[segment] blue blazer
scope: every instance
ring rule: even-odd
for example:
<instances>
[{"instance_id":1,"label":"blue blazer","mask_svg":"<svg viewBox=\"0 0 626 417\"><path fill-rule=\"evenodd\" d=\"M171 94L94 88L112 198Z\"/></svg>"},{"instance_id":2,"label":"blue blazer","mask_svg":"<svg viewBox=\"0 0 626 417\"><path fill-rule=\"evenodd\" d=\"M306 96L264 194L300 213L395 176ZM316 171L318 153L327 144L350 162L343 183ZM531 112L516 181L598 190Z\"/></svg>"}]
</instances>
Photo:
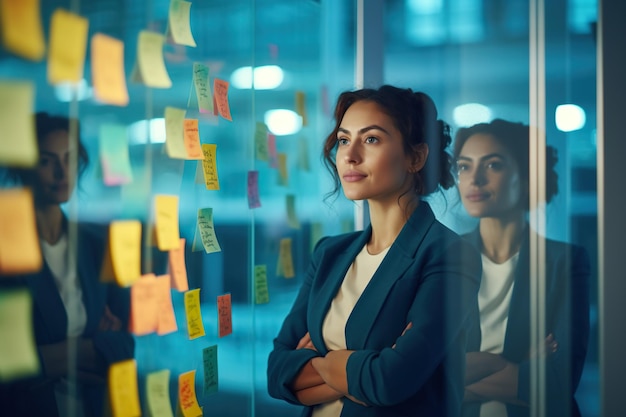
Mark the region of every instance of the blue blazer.
<instances>
[{"instance_id":1,"label":"blue blazer","mask_svg":"<svg viewBox=\"0 0 626 417\"><path fill-rule=\"evenodd\" d=\"M130 310L130 293L128 289L100 282L99 278L106 240L98 235L94 228L79 224L78 239L77 269L87 316L87 321L82 337L92 338L95 347L107 364L130 358L134 356L134 340L130 333L123 331L99 331L98 326L107 304L111 310L123 322L123 329L127 329ZM67 337L67 314L50 269L45 263L38 273L28 275L20 279L21 285L30 291L33 302L33 327L37 347L64 341ZM2 386L3 410L10 410L12 416L49 416L54 417L58 416L53 383L46 378L44 368L40 376ZM84 391L85 403L96 416L102 413L104 402L104 387L89 386Z\"/></svg>"},{"instance_id":2,"label":"blue blazer","mask_svg":"<svg viewBox=\"0 0 626 417\"><path fill-rule=\"evenodd\" d=\"M464 354L471 303L476 303L481 267L479 254L471 245L437 221L427 203L421 202L393 244L353 309L345 328L347 348L355 351L347 361L348 393L371 406L366 407L345 398L342 416L459 416L463 396ZM300 291L277 336L268 360L268 387L270 395L294 404L299 404L290 386L302 367L315 356L324 356L328 351L322 337L323 321L350 265L371 236L371 225L366 230L322 239L317 245ZM319 353L309 349L295 350L297 343L308 331ZM302 416L310 415L312 407L305 407ZM401 336L409 321L414 326Z\"/></svg>"},{"instance_id":3,"label":"blue blazer","mask_svg":"<svg viewBox=\"0 0 626 417\"><path fill-rule=\"evenodd\" d=\"M582 374L588 345L589 331L589 287L590 267L588 255L583 247L546 238L546 335L552 332L558 344L558 350L546 359L547 416L581 416L574 396ZM521 247L516 269L502 356L506 359L519 365L518 398L528 403L530 399L530 363L528 358L530 346L530 309L529 236L530 230L527 226L527 232ZM481 340L480 326L476 325L470 335L467 351L479 351ZM507 404L508 417L529 417L529 407ZM479 402L464 405L463 417L479 416ZM478 229L465 237L477 247L481 248L481 239ZM475 310L474 322L479 323L478 310Z\"/></svg>"}]
</instances>

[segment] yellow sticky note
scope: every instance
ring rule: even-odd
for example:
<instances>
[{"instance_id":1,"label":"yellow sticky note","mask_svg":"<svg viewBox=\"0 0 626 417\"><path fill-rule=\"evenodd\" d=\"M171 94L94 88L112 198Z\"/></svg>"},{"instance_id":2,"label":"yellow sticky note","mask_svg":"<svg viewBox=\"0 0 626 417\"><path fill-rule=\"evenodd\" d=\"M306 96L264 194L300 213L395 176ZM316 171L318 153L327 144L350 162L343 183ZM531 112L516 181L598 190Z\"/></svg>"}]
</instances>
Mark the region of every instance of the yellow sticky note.
<instances>
[{"instance_id":1,"label":"yellow sticky note","mask_svg":"<svg viewBox=\"0 0 626 417\"><path fill-rule=\"evenodd\" d=\"M131 80L142 83L148 87L159 88L170 88L172 83L166 68L163 56L163 46L165 37L158 33L144 30L139 33L137 51L137 60L131 76Z\"/></svg>"},{"instance_id":2,"label":"yellow sticky note","mask_svg":"<svg viewBox=\"0 0 626 417\"><path fill-rule=\"evenodd\" d=\"M113 275L118 285L124 287L128 287L138 280L141 275L141 223L137 220L123 220L121 221L113 221L109 226L109 241L108 246ZM107 276L104 281L108 281ZM105 262L109 261L105 258Z\"/></svg>"},{"instance_id":3,"label":"yellow sticky note","mask_svg":"<svg viewBox=\"0 0 626 417\"><path fill-rule=\"evenodd\" d=\"M131 359L111 364L108 371L108 384L111 407L114 417L137 417L141 416L141 411L139 401L137 377L137 368L135 359Z\"/></svg>"},{"instance_id":4,"label":"yellow sticky note","mask_svg":"<svg viewBox=\"0 0 626 417\"><path fill-rule=\"evenodd\" d=\"M296 112L301 116L302 120L302 126L307 126L308 124L307 114L305 100L306 102L306 97L304 92L302 91L296 91L295 99L296 105Z\"/></svg>"},{"instance_id":5,"label":"yellow sticky note","mask_svg":"<svg viewBox=\"0 0 626 417\"><path fill-rule=\"evenodd\" d=\"M2 40L5 48L10 51L20 56L31 60L38 61L44 57L45 51L45 43L41 21L40 0L0 0L0 28L2 35Z\"/></svg>"},{"instance_id":6,"label":"yellow sticky note","mask_svg":"<svg viewBox=\"0 0 626 417\"><path fill-rule=\"evenodd\" d=\"M193 370L179 375L178 405L184 417L198 417L202 416L202 411L197 401L195 389L195 370Z\"/></svg>"},{"instance_id":7,"label":"yellow sticky note","mask_svg":"<svg viewBox=\"0 0 626 417\"><path fill-rule=\"evenodd\" d=\"M216 153L217 144L202 144L202 150L204 157L202 163L203 169L206 188L209 190L219 190L220 188L217 168Z\"/></svg>"},{"instance_id":8,"label":"yellow sticky note","mask_svg":"<svg viewBox=\"0 0 626 417\"><path fill-rule=\"evenodd\" d=\"M289 181L288 180L287 158L287 154L283 153L277 153L277 159L279 176L278 179L278 184L283 186L287 186Z\"/></svg>"},{"instance_id":9,"label":"yellow sticky note","mask_svg":"<svg viewBox=\"0 0 626 417\"><path fill-rule=\"evenodd\" d=\"M187 152L184 139L185 117L186 110L167 106L164 113L165 123L166 143L165 145L167 153L170 158L187 159Z\"/></svg>"},{"instance_id":10,"label":"yellow sticky note","mask_svg":"<svg viewBox=\"0 0 626 417\"><path fill-rule=\"evenodd\" d=\"M175 43L182 45L195 47L196 44L191 31L190 22L190 14L191 2L179 0L171 0L170 3L168 24L169 22L169 30Z\"/></svg>"},{"instance_id":11,"label":"yellow sticky note","mask_svg":"<svg viewBox=\"0 0 626 417\"><path fill-rule=\"evenodd\" d=\"M198 245L198 239L200 239L207 254L208 253L220 252L221 248L217 239L214 228L212 208L202 208L198 210L197 223L193 245L197 247Z\"/></svg>"},{"instance_id":12,"label":"yellow sticky note","mask_svg":"<svg viewBox=\"0 0 626 417\"><path fill-rule=\"evenodd\" d=\"M146 397L148 405L148 415L151 417L173 417L173 413L169 393L169 384L170 372L167 368L163 370L149 373L146 377Z\"/></svg>"},{"instance_id":13,"label":"yellow sticky note","mask_svg":"<svg viewBox=\"0 0 626 417\"><path fill-rule=\"evenodd\" d=\"M96 33L91 40L91 68L93 88L95 97L99 102L120 106L126 106L129 100L124 69L124 45L122 41L100 33Z\"/></svg>"},{"instance_id":14,"label":"yellow sticky note","mask_svg":"<svg viewBox=\"0 0 626 417\"><path fill-rule=\"evenodd\" d=\"M83 76L85 56L86 52L88 29L88 20L80 16L62 9L56 9L51 17L50 30L50 46L48 61L48 79L49 83L54 85L64 82L76 83L82 80Z\"/></svg>"},{"instance_id":15,"label":"yellow sticky note","mask_svg":"<svg viewBox=\"0 0 626 417\"><path fill-rule=\"evenodd\" d=\"M198 62L193 63L193 83L194 83L198 106L200 113L213 113L214 109L213 104L213 98L210 86L209 70L208 66Z\"/></svg>"},{"instance_id":16,"label":"yellow sticky note","mask_svg":"<svg viewBox=\"0 0 626 417\"><path fill-rule=\"evenodd\" d=\"M39 155L35 132L35 126L33 116L34 86L31 82L3 81L0 85L0 126L2 126L2 135L0 135L0 165L30 167L37 163Z\"/></svg>"},{"instance_id":17,"label":"yellow sticky note","mask_svg":"<svg viewBox=\"0 0 626 417\"><path fill-rule=\"evenodd\" d=\"M255 265L254 270L254 281L255 303L258 304L264 304L269 302L269 295L267 279L267 265Z\"/></svg>"},{"instance_id":18,"label":"yellow sticky note","mask_svg":"<svg viewBox=\"0 0 626 417\"><path fill-rule=\"evenodd\" d=\"M202 151L199 134L198 123L198 119L184 119L184 145L186 149L186 155L187 159L198 160L204 159L204 155Z\"/></svg>"},{"instance_id":19,"label":"yellow sticky note","mask_svg":"<svg viewBox=\"0 0 626 417\"><path fill-rule=\"evenodd\" d=\"M157 247L162 251L167 251L178 248L180 244L179 221L178 213L179 197L171 195L157 195L155 198L155 220Z\"/></svg>"},{"instance_id":20,"label":"yellow sticky note","mask_svg":"<svg viewBox=\"0 0 626 417\"><path fill-rule=\"evenodd\" d=\"M205 335L200 304L200 300L199 295L200 289L194 289L184 293L184 302L186 315L188 335L190 340L192 340Z\"/></svg>"},{"instance_id":21,"label":"yellow sticky note","mask_svg":"<svg viewBox=\"0 0 626 417\"><path fill-rule=\"evenodd\" d=\"M229 82L227 81L215 78L214 81L214 86L213 90L215 103L217 106L217 110L220 116L227 120L232 121L232 117L229 105L228 96Z\"/></svg>"},{"instance_id":22,"label":"yellow sticky note","mask_svg":"<svg viewBox=\"0 0 626 417\"><path fill-rule=\"evenodd\" d=\"M292 238L283 238L280 242L279 262L278 263L279 267L277 275L281 275L286 278L293 278L295 275L293 264L292 249Z\"/></svg>"},{"instance_id":23,"label":"yellow sticky note","mask_svg":"<svg viewBox=\"0 0 626 417\"><path fill-rule=\"evenodd\" d=\"M39 361L36 349L32 317L32 299L28 290L24 289L0 291L0 340L3 340L0 344L0 383L37 374L39 370Z\"/></svg>"},{"instance_id":24,"label":"yellow sticky note","mask_svg":"<svg viewBox=\"0 0 626 417\"><path fill-rule=\"evenodd\" d=\"M42 258L36 226L33 195L29 189L10 189L0 191L0 274L17 274L35 272L40 270L42 266Z\"/></svg>"},{"instance_id":25,"label":"yellow sticky note","mask_svg":"<svg viewBox=\"0 0 626 417\"><path fill-rule=\"evenodd\" d=\"M289 227L296 229L300 229L300 223L298 219L296 214L295 201L295 195L290 194L286 196L286 203L287 219Z\"/></svg>"},{"instance_id":26,"label":"yellow sticky note","mask_svg":"<svg viewBox=\"0 0 626 417\"><path fill-rule=\"evenodd\" d=\"M185 258L185 245L186 239L181 237L180 242L180 247L169 251L168 258L169 271L171 278L171 286L178 291L183 292L188 290L188 281Z\"/></svg>"}]
</instances>

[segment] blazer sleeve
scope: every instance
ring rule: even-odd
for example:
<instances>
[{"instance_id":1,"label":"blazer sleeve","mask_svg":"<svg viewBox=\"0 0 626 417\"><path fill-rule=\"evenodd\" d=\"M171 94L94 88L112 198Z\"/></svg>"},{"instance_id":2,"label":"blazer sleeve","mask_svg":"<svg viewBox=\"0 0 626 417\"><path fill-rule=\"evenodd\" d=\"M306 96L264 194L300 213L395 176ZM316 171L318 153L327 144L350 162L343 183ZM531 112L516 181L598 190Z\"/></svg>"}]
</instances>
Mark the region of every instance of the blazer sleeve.
<instances>
[{"instance_id":1,"label":"blazer sleeve","mask_svg":"<svg viewBox=\"0 0 626 417\"><path fill-rule=\"evenodd\" d=\"M380 350L357 350L349 357L347 365L348 386L350 394L369 405L380 406L389 406L401 403L417 393L433 375L438 367L445 367L446 360L451 359L456 368L463 368L456 362L464 360L465 340L463 336L468 325L472 304L476 302L482 268L477 250L465 241L447 236L443 239L435 240L421 254L416 262L422 265L411 271L413 275L401 278L421 280L406 320L412 323L412 328L397 339L395 348L387 347ZM462 369L457 369L458 377L462 382Z\"/></svg>"},{"instance_id":2,"label":"blazer sleeve","mask_svg":"<svg viewBox=\"0 0 626 417\"><path fill-rule=\"evenodd\" d=\"M589 336L589 290L590 264L588 254L584 248L574 245L570 246L560 258L553 271L547 271L558 276L553 277L557 285L550 289L547 309L555 308L551 324L547 322L548 332L552 333L558 344L558 350L546 358L546 385L547 415L566 415L562 412L570 407L581 377L587 352ZM530 362L526 360L519 364L518 397L525 402L530 402Z\"/></svg>"},{"instance_id":3,"label":"blazer sleeve","mask_svg":"<svg viewBox=\"0 0 626 417\"><path fill-rule=\"evenodd\" d=\"M298 374L300 370L310 359L321 355L310 349L295 349L299 341L308 331L307 320L307 313L313 279L321 258L319 247L326 238L322 238L317 244L313 254L312 261L308 269L303 283L289 313L286 317L278 334L273 343L273 349L270 353L268 358L267 377L268 391L271 397L282 399L290 403L301 405L290 388L292 382Z\"/></svg>"}]
</instances>

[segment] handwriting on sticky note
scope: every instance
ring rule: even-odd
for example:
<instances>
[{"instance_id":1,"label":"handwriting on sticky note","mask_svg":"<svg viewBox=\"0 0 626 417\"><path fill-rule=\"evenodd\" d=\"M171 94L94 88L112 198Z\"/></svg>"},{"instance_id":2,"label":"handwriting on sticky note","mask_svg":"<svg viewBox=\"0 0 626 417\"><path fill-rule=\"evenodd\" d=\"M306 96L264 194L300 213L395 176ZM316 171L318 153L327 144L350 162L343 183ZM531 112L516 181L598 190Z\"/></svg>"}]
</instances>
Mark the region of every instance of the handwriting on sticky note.
<instances>
[{"instance_id":1,"label":"handwriting on sticky note","mask_svg":"<svg viewBox=\"0 0 626 417\"><path fill-rule=\"evenodd\" d=\"M22 0L18 1L2 0L0 3L0 30L2 34L2 40L6 49L20 56L31 60L38 61L44 57L45 51L45 43L41 19L40 0Z\"/></svg>"},{"instance_id":2,"label":"handwriting on sticky note","mask_svg":"<svg viewBox=\"0 0 626 417\"><path fill-rule=\"evenodd\" d=\"M179 379L178 402L184 417L198 417L202 415L202 411L197 401L195 389L195 370L193 370L179 375Z\"/></svg>"},{"instance_id":3,"label":"handwriting on sticky note","mask_svg":"<svg viewBox=\"0 0 626 417\"><path fill-rule=\"evenodd\" d=\"M104 183L109 186L121 185L130 183L133 179L132 170L130 162L127 132L126 126L118 124L105 123L100 126L99 137L100 160L101 164Z\"/></svg>"},{"instance_id":4,"label":"handwriting on sticky note","mask_svg":"<svg viewBox=\"0 0 626 417\"><path fill-rule=\"evenodd\" d=\"M218 377L217 344L203 349L203 357L204 379L203 395L206 396L218 392Z\"/></svg>"},{"instance_id":5,"label":"handwriting on sticky note","mask_svg":"<svg viewBox=\"0 0 626 417\"><path fill-rule=\"evenodd\" d=\"M281 269L282 276L286 278L293 278L295 275L293 264L292 249L292 238L283 238L280 242L279 262Z\"/></svg>"},{"instance_id":6,"label":"handwriting on sticky note","mask_svg":"<svg viewBox=\"0 0 626 417\"><path fill-rule=\"evenodd\" d=\"M0 138L0 165L10 166L31 167L37 163L39 155L33 119L33 110L35 90L32 82L22 82L21 81L0 81L0 122L3 132Z\"/></svg>"},{"instance_id":7,"label":"handwriting on sticky note","mask_svg":"<svg viewBox=\"0 0 626 417\"><path fill-rule=\"evenodd\" d=\"M170 276L168 275L157 276L155 280L155 286L157 294L157 304L158 308L157 317L157 334L162 335L168 334L178 330L172 299L170 281Z\"/></svg>"},{"instance_id":8,"label":"handwriting on sticky note","mask_svg":"<svg viewBox=\"0 0 626 417\"><path fill-rule=\"evenodd\" d=\"M120 106L126 106L129 101L124 69L124 45L122 41L100 33L96 33L91 40L91 69L94 94L97 100L104 103Z\"/></svg>"},{"instance_id":9,"label":"handwriting on sticky note","mask_svg":"<svg viewBox=\"0 0 626 417\"><path fill-rule=\"evenodd\" d=\"M169 385L170 372L167 368L163 370L149 373L146 377L146 397L148 405L149 417L174 417L170 400Z\"/></svg>"},{"instance_id":10,"label":"handwriting on sticky note","mask_svg":"<svg viewBox=\"0 0 626 417\"><path fill-rule=\"evenodd\" d=\"M227 120L232 121L232 118L229 105L228 96L229 82L219 79L215 78L213 92L218 112L220 116Z\"/></svg>"},{"instance_id":11,"label":"handwriting on sticky note","mask_svg":"<svg viewBox=\"0 0 626 417\"><path fill-rule=\"evenodd\" d=\"M258 171L248 171L247 185L248 205L250 209L261 207L261 204L258 187Z\"/></svg>"},{"instance_id":12,"label":"handwriting on sticky note","mask_svg":"<svg viewBox=\"0 0 626 417\"><path fill-rule=\"evenodd\" d=\"M186 239L181 237L180 242L180 247L175 249L171 249L168 254L169 270L171 278L171 287L180 292L188 291L188 280L185 257L185 245Z\"/></svg>"},{"instance_id":13,"label":"handwriting on sticky note","mask_svg":"<svg viewBox=\"0 0 626 417\"><path fill-rule=\"evenodd\" d=\"M255 304L264 304L269 302L269 295L267 279L267 265L255 265L254 270L254 277L255 299Z\"/></svg>"},{"instance_id":14,"label":"handwriting on sticky note","mask_svg":"<svg viewBox=\"0 0 626 417\"><path fill-rule=\"evenodd\" d=\"M172 158L185 159L187 158L187 150L185 146L184 132L185 128L185 116L186 110L167 106L164 113L166 137L166 143L165 145L168 156Z\"/></svg>"},{"instance_id":15,"label":"handwriting on sticky note","mask_svg":"<svg viewBox=\"0 0 626 417\"><path fill-rule=\"evenodd\" d=\"M190 340L192 340L205 335L205 332L203 324L199 297L200 289L194 289L184 293L184 302L186 315L188 334Z\"/></svg>"},{"instance_id":16,"label":"handwriting on sticky note","mask_svg":"<svg viewBox=\"0 0 626 417\"><path fill-rule=\"evenodd\" d=\"M218 335L220 338L228 335L232 333L232 325L231 302L231 294L229 293L217 297L218 317Z\"/></svg>"},{"instance_id":17,"label":"handwriting on sticky note","mask_svg":"<svg viewBox=\"0 0 626 417\"><path fill-rule=\"evenodd\" d=\"M264 122L256 122L254 139L255 145L255 158L260 161L269 161L268 136L268 129Z\"/></svg>"},{"instance_id":18,"label":"handwriting on sticky note","mask_svg":"<svg viewBox=\"0 0 626 417\"><path fill-rule=\"evenodd\" d=\"M0 344L0 382L5 382L20 378L36 375L39 371L40 365L35 343L32 315L33 310L31 294L26 288L10 290L3 290L0 294L0 340L3 340Z\"/></svg>"},{"instance_id":19,"label":"handwriting on sticky note","mask_svg":"<svg viewBox=\"0 0 626 417\"><path fill-rule=\"evenodd\" d=\"M295 195L291 194L286 195L286 203L287 219L289 227L296 229L300 229L300 223L296 214Z\"/></svg>"},{"instance_id":20,"label":"handwriting on sticky note","mask_svg":"<svg viewBox=\"0 0 626 417\"><path fill-rule=\"evenodd\" d=\"M157 287L156 278L153 274L146 274L134 283L131 288L131 313L130 328L133 334L138 336L150 334L157 331L159 308L159 295Z\"/></svg>"},{"instance_id":21,"label":"handwriting on sticky note","mask_svg":"<svg viewBox=\"0 0 626 417\"><path fill-rule=\"evenodd\" d=\"M137 417L141 415L139 400L137 377L137 368L135 359L132 359L114 363L109 366L108 375L108 385L112 411L115 417Z\"/></svg>"},{"instance_id":22,"label":"handwriting on sticky note","mask_svg":"<svg viewBox=\"0 0 626 417\"><path fill-rule=\"evenodd\" d=\"M204 155L201 146L199 134L198 123L198 119L184 119L184 147L185 145L187 159L196 159L194 160L204 159Z\"/></svg>"},{"instance_id":23,"label":"handwriting on sticky note","mask_svg":"<svg viewBox=\"0 0 626 417\"><path fill-rule=\"evenodd\" d=\"M196 44L191 31L190 22L190 14L191 2L179 0L171 0L170 3L168 24L169 22L169 30L175 43L182 45L195 47Z\"/></svg>"},{"instance_id":24,"label":"handwriting on sticky note","mask_svg":"<svg viewBox=\"0 0 626 417\"><path fill-rule=\"evenodd\" d=\"M193 81L195 89L198 106L200 113L212 113L214 109L213 104L213 98L210 86L209 71L209 67L196 61L193 65Z\"/></svg>"},{"instance_id":25,"label":"handwriting on sticky note","mask_svg":"<svg viewBox=\"0 0 626 417\"><path fill-rule=\"evenodd\" d=\"M140 32L138 36L137 55L137 60L131 79L144 84L149 87L158 88L167 88L171 87L172 83L166 68L163 56L163 46L165 37L158 33L145 30Z\"/></svg>"},{"instance_id":26,"label":"handwriting on sticky note","mask_svg":"<svg viewBox=\"0 0 626 417\"><path fill-rule=\"evenodd\" d=\"M141 266L141 223L137 220L123 220L121 221L112 221L109 227L109 246L114 275L116 281L120 286L125 287L129 286L139 279Z\"/></svg>"},{"instance_id":27,"label":"handwriting on sticky note","mask_svg":"<svg viewBox=\"0 0 626 417\"><path fill-rule=\"evenodd\" d=\"M278 170L279 174L278 180L278 184L283 186L287 186L289 181L288 175L287 164L287 154L283 153L277 153Z\"/></svg>"},{"instance_id":28,"label":"handwriting on sticky note","mask_svg":"<svg viewBox=\"0 0 626 417\"><path fill-rule=\"evenodd\" d=\"M179 222L178 213L179 197L174 195L157 195L155 198L155 221L157 244L159 250L163 251L167 251L178 248L180 244Z\"/></svg>"},{"instance_id":29,"label":"handwriting on sticky note","mask_svg":"<svg viewBox=\"0 0 626 417\"><path fill-rule=\"evenodd\" d=\"M221 250L214 228L213 215L213 208L202 208L198 210L197 221L197 231L198 233L206 253L220 252Z\"/></svg>"},{"instance_id":30,"label":"handwriting on sticky note","mask_svg":"<svg viewBox=\"0 0 626 417\"><path fill-rule=\"evenodd\" d=\"M209 190L220 190L219 182L217 166L216 151L217 144L202 144L202 150L204 157L202 161L206 188Z\"/></svg>"},{"instance_id":31,"label":"handwriting on sticky note","mask_svg":"<svg viewBox=\"0 0 626 417\"><path fill-rule=\"evenodd\" d=\"M20 274L40 271L43 263L36 226L34 202L30 189L16 189L0 190L0 193L0 247L0 274Z\"/></svg>"},{"instance_id":32,"label":"handwriting on sticky note","mask_svg":"<svg viewBox=\"0 0 626 417\"><path fill-rule=\"evenodd\" d=\"M76 14L60 9L56 9L52 15L50 25L50 35L48 63L48 81L53 85L65 82L76 83L82 80L83 76L84 66L86 52L88 29L88 20Z\"/></svg>"}]
</instances>

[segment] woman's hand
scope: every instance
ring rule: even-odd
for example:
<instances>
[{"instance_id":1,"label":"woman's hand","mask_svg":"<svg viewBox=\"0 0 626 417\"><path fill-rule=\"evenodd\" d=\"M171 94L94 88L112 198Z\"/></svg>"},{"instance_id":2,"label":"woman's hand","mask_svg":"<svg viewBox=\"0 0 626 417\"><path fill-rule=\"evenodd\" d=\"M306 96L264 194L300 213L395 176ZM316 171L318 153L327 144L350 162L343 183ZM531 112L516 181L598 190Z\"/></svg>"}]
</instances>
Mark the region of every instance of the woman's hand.
<instances>
[{"instance_id":1,"label":"woman's hand","mask_svg":"<svg viewBox=\"0 0 626 417\"><path fill-rule=\"evenodd\" d=\"M535 349L531 348L529 352L529 359L539 357L541 356L547 357L558 351L558 343L551 332L545 339L543 343L542 343Z\"/></svg>"},{"instance_id":2,"label":"woman's hand","mask_svg":"<svg viewBox=\"0 0 626 417\"><path fill-rule=\"evenodd\" d=\"M308 331L300 340L296 346L296 350L304 348L313 350L317 352L317 350L313 344L311 340L310 334Z\"/></svg>"},{"instance_id":3,"label":"woman's hand","mask_svg":"<svg viewBox=\"0 0 626 417\"><path fill-rule=\"evenodd\" d=\"M412 322L409 322L408 324L403 331L400 337L404 336L407 331L412 328ZM392 346L392 349L395 349L396 345L396 343L395 342Z\"/></svg>"}]
</instances>

